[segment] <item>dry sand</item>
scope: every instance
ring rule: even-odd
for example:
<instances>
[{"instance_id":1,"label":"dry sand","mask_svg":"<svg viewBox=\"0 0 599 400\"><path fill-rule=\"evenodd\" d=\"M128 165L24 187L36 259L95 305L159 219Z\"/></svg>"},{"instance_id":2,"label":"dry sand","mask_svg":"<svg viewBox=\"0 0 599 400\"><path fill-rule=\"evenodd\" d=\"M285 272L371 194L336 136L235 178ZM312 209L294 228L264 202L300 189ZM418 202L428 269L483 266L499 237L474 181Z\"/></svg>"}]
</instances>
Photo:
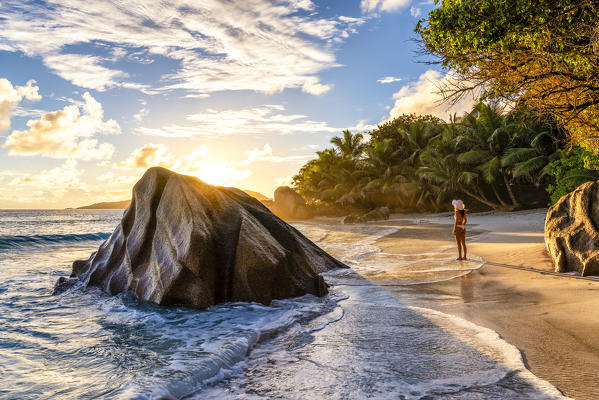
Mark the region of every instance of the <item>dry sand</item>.
<instances>
[{"instance_id":1,"label":"dry sand","mask_svg":"<svg viewBox=\"0 0 599 400\"><path fill-rule=\"evenodd\" d=\"M577 399L599 399L599 279L577 279L573 276L553 275L551 261L545 250L543 231L546 209L522 212L469 215L467 246L470 255L481 257L487 262L482 268L462 277L443 282L424 284L400 288L403 297L408 290L410 300L414 305L423 306L461 317L479 325L495 330L506 340L520 349L531 371L537 376L550 382L568 396ZM443 247L448 257L457 255L450 246L455 244L451 231L453 219L450 214L434 216L415 217L399 222L404 228L394 234L378 240L377 244L385 253L416 254Z\"/></svg>"}]
</instances>

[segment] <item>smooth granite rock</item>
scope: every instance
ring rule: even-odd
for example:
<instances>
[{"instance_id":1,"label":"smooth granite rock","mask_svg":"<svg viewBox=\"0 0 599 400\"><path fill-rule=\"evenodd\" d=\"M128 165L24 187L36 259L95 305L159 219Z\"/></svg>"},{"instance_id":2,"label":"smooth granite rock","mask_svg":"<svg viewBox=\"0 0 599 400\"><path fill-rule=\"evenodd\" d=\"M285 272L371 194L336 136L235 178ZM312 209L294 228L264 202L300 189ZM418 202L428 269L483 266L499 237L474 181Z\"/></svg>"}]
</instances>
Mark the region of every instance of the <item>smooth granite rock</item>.
<instances>
[{"instance_id":1,"label":"smooth granite rock","mask_svg":"<svg viewBox=\"0 0 599 400\"><path fill-rule=\"evenodd\" d=\"M276 189L274 193L274 201L271 207L272 211L278 216L285 219L307 219L312 217L311 213L305 202L303 197L288 186L281 186Z\"/></svg>"},{"instance_id":2,"label":"smooth granite rock","mask_svg":"<svg viewBox=\"0 0 599 400\"><path fill-rule=\"evenodd\" d=\"M60 293L77 279L89 286L95 286L112 295L130 290L140 299L163 305L181 305L204 308L218 303L236 301L252 301L268 304L271 300L301 296L308 293L321 296L327 293L327 286L319 273L345 265L330 256L292 227L274 215L257 200L238 189L211 186L193 177L181 175L162 168L150 168L134 186L132 202L115 231L88 260L74 261L71 279L60 279L54 292Z\"/></svg>"},{"instance_id":3,"label":"smooth granite rock","mask_svg":"<svg viewBox=\"0 0 599 400\"><path fill-rule=\"evenodd\" d=\"M563 197L552 207L548 211L545 223L545 241L547 249L551 256L556 272L567 272L572 271L579 272L582 276L599 274L599 182L587 182Z\"/></svg>"},{"instance_id":4,"label":"smooth granite rock","mask_svg":"<svg viewBox=\"0 0 599 400\"><path fill-rule=\"evenodd\" d=\"M364 222L383 220L388 220L390 215L390 209L384 205L383 207L379 207L369 212L362 215L353 214L346 216L343 220L343 224L366 223Z\"/></svg>"}]
</instances>

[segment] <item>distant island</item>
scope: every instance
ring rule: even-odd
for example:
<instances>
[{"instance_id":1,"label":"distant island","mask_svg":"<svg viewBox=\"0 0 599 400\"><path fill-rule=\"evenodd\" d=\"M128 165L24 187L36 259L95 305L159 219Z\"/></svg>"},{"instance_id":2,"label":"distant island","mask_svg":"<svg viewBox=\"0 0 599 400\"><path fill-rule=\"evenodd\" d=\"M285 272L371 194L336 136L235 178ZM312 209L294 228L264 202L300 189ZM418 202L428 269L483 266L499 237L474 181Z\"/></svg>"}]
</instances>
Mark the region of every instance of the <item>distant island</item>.
<instances>
[{"instance_id":1,"label":"distant island","mask_svg":"<svg viewBox=\"0 0 599 400\"><path fill-rule=\"evenodd\" d=\"M125 209L129 206L130 202L130 200L122 200L124 201L104 202L96 203L89 205L76 208L78 209Z\"/></svg>"},{"instance_id":2,"label":"distant island","mask_svg":"<svg viewBox=\"0 0 599 400\"><path fill-rule=\"evenodd\" d=\"M131 201L129 200L124 200L122 201L106 202L102 202L96 203L89 205L76 208L78 209L126 209L129 205ZM270 198L258 192L250 190L243 190L244 192L260 201L267 200L271 200Z\"/></svg>"}]
</instances>

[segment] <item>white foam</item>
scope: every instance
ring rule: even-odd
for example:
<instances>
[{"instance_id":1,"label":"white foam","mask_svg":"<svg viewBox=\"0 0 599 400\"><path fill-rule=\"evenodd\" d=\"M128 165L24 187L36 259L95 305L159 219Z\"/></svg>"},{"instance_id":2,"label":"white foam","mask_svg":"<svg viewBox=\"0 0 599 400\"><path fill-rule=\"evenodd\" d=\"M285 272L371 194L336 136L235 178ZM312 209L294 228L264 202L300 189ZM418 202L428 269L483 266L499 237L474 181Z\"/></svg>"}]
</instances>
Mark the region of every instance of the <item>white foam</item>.
<instances>
[{"instance_id":1,"label":"white foam","mask_svg":"<svg viewBox=\"0 0 599 400\"><path fill-rule=\"evenodd\" d=\"M459 317L443 313L438 311L420 307L408 307L429 319L436 324L446 329L450 333L457 336L482 352L490 355L507 368L509 372L504 375L515 372L521 379L525 380L550 399L572 400L564 395L550 383L536 376L529 370L525 366L520 350L513 345L504 340L498 333L490 329L475 324ZM498 351L501 357L497 357L497 351ZM489 353L489 349L496 350ZM469 381L471 385L473 381Z\"/></svg>"}]
</instances>

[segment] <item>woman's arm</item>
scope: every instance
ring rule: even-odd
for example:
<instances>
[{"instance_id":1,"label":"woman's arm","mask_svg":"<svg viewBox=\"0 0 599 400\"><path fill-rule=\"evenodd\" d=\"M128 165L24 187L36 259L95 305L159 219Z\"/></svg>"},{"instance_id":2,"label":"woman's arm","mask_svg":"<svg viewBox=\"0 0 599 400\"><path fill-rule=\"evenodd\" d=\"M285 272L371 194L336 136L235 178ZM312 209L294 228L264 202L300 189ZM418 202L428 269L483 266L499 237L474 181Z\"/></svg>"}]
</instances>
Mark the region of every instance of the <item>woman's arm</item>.
<instances>
[{"instance_id":1,"label":"woman's arm","mask_svg":"<svg viewBox=\"0 0 599 400\"><path fill-rule=\"evenodd\" d=\"M457 215L457 211L455 211L454 214L454 219L453 234L455 235L457 232L457 222L458 220Z\"/></svg>"}]
</instances>

